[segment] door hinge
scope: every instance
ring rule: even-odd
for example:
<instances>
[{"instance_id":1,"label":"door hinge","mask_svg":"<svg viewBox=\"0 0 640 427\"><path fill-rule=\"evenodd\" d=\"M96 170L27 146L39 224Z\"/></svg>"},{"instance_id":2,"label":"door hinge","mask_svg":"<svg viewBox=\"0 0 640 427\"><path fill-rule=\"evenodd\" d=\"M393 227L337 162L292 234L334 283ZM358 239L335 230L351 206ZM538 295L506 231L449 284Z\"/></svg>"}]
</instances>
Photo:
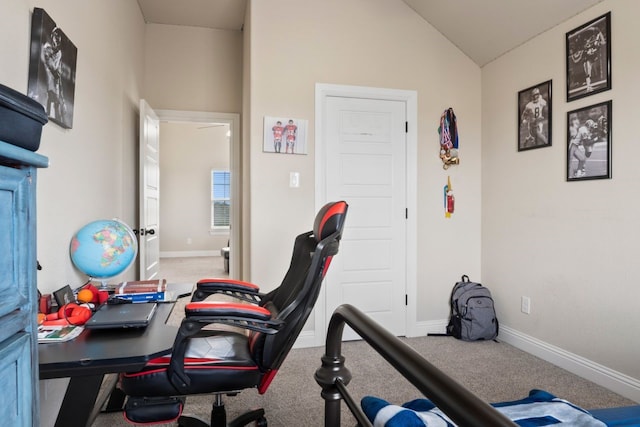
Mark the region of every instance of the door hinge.
<instances>
[{"instance_id":1,"label":"door hinge","mask_svg":"<svg viewBox=\"0 0 640 427\"><path fill-rule=\"evenodd\" d=\"M408 219L408 208L405 208L405 219Z\"/></svg>"},{"instance_id":2,"label":"door hinge","mask_svg":"<svg viewBox=\"0 0 640 427\"><path fill-rule=\"evenodd\" d=\"M405 306L408 306L408 294L405 294Z\"/></svg>"},{"instance_id":3,"label":"door hinge","mask_svg":"<svg viewBox=\"0 0 640 427\"><path fill-rule=\"evenodd\" d=\"M408 133L408 121L406 121L405 124L405 133Z\"/></svg>"}]
</instances>

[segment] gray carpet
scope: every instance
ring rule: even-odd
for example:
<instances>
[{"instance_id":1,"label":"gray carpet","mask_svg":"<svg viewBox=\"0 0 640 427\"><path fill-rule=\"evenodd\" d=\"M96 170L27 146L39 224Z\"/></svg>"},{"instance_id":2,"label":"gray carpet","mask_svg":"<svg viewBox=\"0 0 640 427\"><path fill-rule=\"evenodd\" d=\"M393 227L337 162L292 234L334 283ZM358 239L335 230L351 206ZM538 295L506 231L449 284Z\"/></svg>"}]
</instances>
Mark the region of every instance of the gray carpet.
<instances>
[{"instance_id":1,"label":"gray carpet","mask_svg":"<svg viewBox=\"0 0 640 427\"><path fill-rule=\"evenodd\" d=\"M504 343L488 342L464 342L448 337L420 337L416 338L400 338L429 361L486 401L493 402L519 399L527 395L530 389L536 388L548 391L582 407L591 409L631 405L635 403L610 391ZM324 348L293 349L266 394L261 396L254 390L247 390L234 397L227 397L225 401L229 418L233 417L250 408L265 407L270 427L305 426L324 426L323 401L320 396L320 388L312 377L319 367ZM353 379L348 388L356 401L367 394L384 398L394 403L401 403L421 396L416 389L399 375L362 341L343 343L343 353L346 359L346 364L353 374ZM189 396L184 414L193 414L208 419L213 396ZM127 426L120 413L112 414L100 414L94 422L93 427ZM352 426L356 423L343 408L342 426ZM171 321L179 321L179 308ZM201 260L207 270L210 265L209 261ZM189 261L175 262L181 266ZM191 272L198 269L193 266Z\"/></svg>"}]
</instances>

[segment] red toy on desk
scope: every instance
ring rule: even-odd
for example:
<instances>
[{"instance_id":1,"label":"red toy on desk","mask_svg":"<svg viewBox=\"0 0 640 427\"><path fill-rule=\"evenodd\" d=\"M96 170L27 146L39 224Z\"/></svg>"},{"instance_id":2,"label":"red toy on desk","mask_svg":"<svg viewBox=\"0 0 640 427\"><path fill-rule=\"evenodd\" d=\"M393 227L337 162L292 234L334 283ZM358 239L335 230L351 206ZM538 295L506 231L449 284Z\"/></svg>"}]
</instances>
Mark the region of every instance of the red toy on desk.
<instances>
[{"instance_id":1,"label":"red toy on desk","mask_svg":"<svg viewBox=\"0 0 640 427\"><path fill-rule=\"evenodd\" d=\"M41 312L38 316L38 323L47 326L62 325L60 326L72 325L76 326L83 325L91 318L92 312L89 308L73 303L69 303L60 308L57 312L44 315Z\"/></svg>"},{"instance_id":2,"label":"red toy on desk","mask_svg":"<svg viewBox=\"0 0 640 427\"><path fill-rule=\"evenodd\" d=\"M106 290L98 290L95 286L91 284L87 284L81 288L78 292L76 297L79 303L90 303L100 305L107 301L109 295Z\"/></svg>"},{"instance_id":3,"label":"red toy on desk","mask_svg":"<svg viewBox=\"0 0 640 427\"><path fill-rule=\"evenodd\" d=\"M38 324L46 326L63 326L72 325L77 326L84 325L91 317L93 313L89 304L94 304L99 305L105 302L108 298L108 292L99 290L91 284L87 284L78 292L76 298L78 303L69 303L64 305L56 312L48 314L42 313L38 313Z\"/></svg>"}]
</instances>

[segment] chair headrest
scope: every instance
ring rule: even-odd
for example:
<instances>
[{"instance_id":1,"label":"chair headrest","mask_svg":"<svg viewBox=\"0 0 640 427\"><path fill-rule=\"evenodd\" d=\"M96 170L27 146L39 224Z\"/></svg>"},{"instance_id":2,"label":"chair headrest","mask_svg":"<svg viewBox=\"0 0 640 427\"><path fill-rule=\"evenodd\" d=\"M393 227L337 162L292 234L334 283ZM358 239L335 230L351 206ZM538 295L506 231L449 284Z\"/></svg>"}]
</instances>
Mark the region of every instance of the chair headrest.
<instances>
[{"instance_id":1,"label":"chair headrest","mask_svg":"<svg viewBox=\"0 0 640 427\"><path fill-rule=\"evenodd\" d=\"M316 216L313 229L313 233L317 241L320 241L324 239L337 231L342 231L347 210L348 205L345 201L329 202L321 208Z\"/></svg>"}]
</instances>

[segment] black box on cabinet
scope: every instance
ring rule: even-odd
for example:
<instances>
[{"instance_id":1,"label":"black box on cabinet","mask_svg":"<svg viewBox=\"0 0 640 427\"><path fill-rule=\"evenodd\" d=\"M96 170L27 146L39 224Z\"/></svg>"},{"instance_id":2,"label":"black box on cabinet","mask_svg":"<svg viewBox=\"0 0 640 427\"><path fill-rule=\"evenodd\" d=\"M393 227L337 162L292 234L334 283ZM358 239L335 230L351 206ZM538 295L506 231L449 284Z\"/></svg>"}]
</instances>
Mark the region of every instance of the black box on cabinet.
<instances>
[{"instance_id":1,"label":"black box on cabinet","mask_svg":"<svg viewBox=\"0 0 640 427\"><path fill-rule=\"evenodd\" d=\"M37 151L39 147L42 133L42 127L49 121L43 107L36 101L6 86L0 84L0 140L32 151Z\"/></svg>"}]
</instances>

